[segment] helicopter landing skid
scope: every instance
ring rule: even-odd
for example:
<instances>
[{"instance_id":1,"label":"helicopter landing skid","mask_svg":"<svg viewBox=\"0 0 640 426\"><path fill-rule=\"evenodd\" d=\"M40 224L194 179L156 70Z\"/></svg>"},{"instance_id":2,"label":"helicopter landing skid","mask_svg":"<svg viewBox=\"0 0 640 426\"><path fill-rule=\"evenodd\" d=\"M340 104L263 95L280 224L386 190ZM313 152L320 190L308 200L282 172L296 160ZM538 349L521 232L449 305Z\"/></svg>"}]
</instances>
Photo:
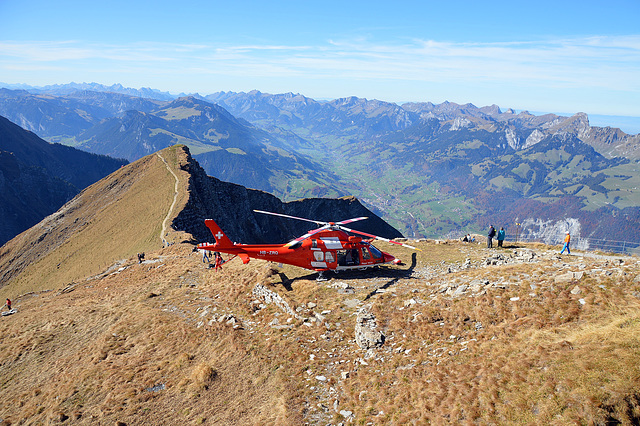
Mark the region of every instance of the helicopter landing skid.
<instances>
[{"instance_id":1,"label":"helicopter landing skid","mask_svg":"<svg viewBox=\"0 0 640 426\"><path fill-rule=\"evenodd\" d=\"M326 281L329 279L325 276L324 275L324 271L319 271L318 273L318 277L316 279L317 282L321 282Z\"/></svg>"}]
</instances>

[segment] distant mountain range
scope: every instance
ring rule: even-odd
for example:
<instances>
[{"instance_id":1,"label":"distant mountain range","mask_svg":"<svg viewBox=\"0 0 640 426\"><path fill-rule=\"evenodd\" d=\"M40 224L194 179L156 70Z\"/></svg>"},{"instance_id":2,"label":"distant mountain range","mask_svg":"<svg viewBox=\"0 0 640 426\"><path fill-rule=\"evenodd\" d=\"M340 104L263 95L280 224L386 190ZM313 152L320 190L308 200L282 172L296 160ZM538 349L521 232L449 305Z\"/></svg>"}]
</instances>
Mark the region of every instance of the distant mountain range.
<instances>
[{"instance_id":1,"label":"distant mountain range","mask_svg":"<svg viewBox=\"0 0 640 426\"><path fill-rule=\"evenodd\" d=\"M178 143L188 145L199 162L210 175L249 187L268 191L286 199L294 199L307 196L337 196L346 194L333 184L338 179L308 157L288 148L308 143L291 132L267 132L233 116L221 107L193 97L180 98L170 102L162 102L120 94L80 91L63 97L0 89L0 113L26 129L37 133L46 139L68 144L90 152L134 161L149 154Z\"/></svg>"},{"instance_id":2,"label":"distant mountain range","mask_svg":"<svg viewBox=\"0 0 640 426\"><path fill-rule=\"evenodd\" d=\"M81 87L57 86L28 91L0 89L0 114L51 141L59 141L86 150L132 160L179 142L189 146L194 156L211 176L274 193L287 200L309 196L355 195L406 235L435 237L483 230L490 222L513 232L514 224L532 220L559 229L550 239L559 237L560 230L566 228L583 237L640 241L628 228L639 228L640 184L640 135L628 135L616 128L590 126L587 114L579 113L569 117L547 114L541 116L490 106L420 103L397 104L351 97L322 102L297 94L268 94L255 91L244 93L225 92L162 100L163 94L147 89L137 92L117 86L86 85ZM543 231L531 228L532 236Z\"/></svg>"}]
</instances>

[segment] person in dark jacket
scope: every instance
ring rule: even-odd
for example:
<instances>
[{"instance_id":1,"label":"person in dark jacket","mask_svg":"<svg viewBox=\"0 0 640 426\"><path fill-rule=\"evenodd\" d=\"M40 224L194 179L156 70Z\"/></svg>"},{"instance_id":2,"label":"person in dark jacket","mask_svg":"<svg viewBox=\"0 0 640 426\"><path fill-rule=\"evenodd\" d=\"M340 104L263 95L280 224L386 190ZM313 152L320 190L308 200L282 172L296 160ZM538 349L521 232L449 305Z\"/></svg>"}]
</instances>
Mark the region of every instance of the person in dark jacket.
<instances>
[{"instance_id":1,"label":"person in dark jacket","mask_svg":"<svg viewBox=\"0 0 640 426\"><path fill-rule=\"evenodd\" d=\"M488 233L487 246L488 248L492 248L492 240L495 236L496 235L496 231L492 224L490 227Z\"/></svg>"}]
</instances>

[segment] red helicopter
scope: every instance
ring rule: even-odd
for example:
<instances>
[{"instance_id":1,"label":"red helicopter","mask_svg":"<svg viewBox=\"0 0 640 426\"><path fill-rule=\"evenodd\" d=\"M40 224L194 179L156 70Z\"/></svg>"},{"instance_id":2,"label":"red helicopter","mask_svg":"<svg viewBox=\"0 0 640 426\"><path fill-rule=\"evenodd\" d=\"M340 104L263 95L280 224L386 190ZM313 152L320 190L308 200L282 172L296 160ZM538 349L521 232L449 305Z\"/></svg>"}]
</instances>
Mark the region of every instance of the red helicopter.
<instances>
[{"instance_id":1,"label":"red helicopter","mask_svg":"<svg viewBox=\"0 0 640 426\"><path fill-rule=\"evenodd\" d=\"M245 265L254 258L292 265L320 272L317 280L322 280L324 271L333 270L337 271L355 269L361 269L389 263L400 264L400 260L389 254L381 251L370 242L374 239L381 240L413 249L420 250L412 246L348 228L342 225L366 219L368 217L361 217L349 219L338 222L325 222L258 210L254 210L255 212L315 223L321 226L285 244L243 244L233 243L216 223L211 219L205 220L205 224L211 231L216 240L215 244L207 243L202 243L197 246L198 250L213 251L231 254L240 257ZM365 240L360 236L352 236L347 233L358 234L369 238Z\"/></svg>"}]
</instances>

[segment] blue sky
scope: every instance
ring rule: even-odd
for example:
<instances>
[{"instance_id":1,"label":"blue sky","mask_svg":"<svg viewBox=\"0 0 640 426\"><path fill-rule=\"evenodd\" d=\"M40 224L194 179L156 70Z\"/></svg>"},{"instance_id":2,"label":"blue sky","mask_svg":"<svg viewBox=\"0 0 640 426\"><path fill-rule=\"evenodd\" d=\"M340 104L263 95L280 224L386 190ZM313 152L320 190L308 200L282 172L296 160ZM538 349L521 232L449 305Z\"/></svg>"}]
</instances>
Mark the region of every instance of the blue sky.
<instances>
[{"instance_id":1,"label":"blue sky","mask_svg":"<svg viewBox=\"0 0 640 426\"><path fill-rule=\"evenodd\" d=\"M164 91L207 94L219 91L248 91L254 89L270 93L295 92L320 100L352 96L396 102L417 101L469 103L544 112L640 116L640 0L580 1L456 1L276 1L104 1L0 0L0 82L41 85L77 82L120 83L130 88L151 87Z\"/></svg>"}]
</instances>

